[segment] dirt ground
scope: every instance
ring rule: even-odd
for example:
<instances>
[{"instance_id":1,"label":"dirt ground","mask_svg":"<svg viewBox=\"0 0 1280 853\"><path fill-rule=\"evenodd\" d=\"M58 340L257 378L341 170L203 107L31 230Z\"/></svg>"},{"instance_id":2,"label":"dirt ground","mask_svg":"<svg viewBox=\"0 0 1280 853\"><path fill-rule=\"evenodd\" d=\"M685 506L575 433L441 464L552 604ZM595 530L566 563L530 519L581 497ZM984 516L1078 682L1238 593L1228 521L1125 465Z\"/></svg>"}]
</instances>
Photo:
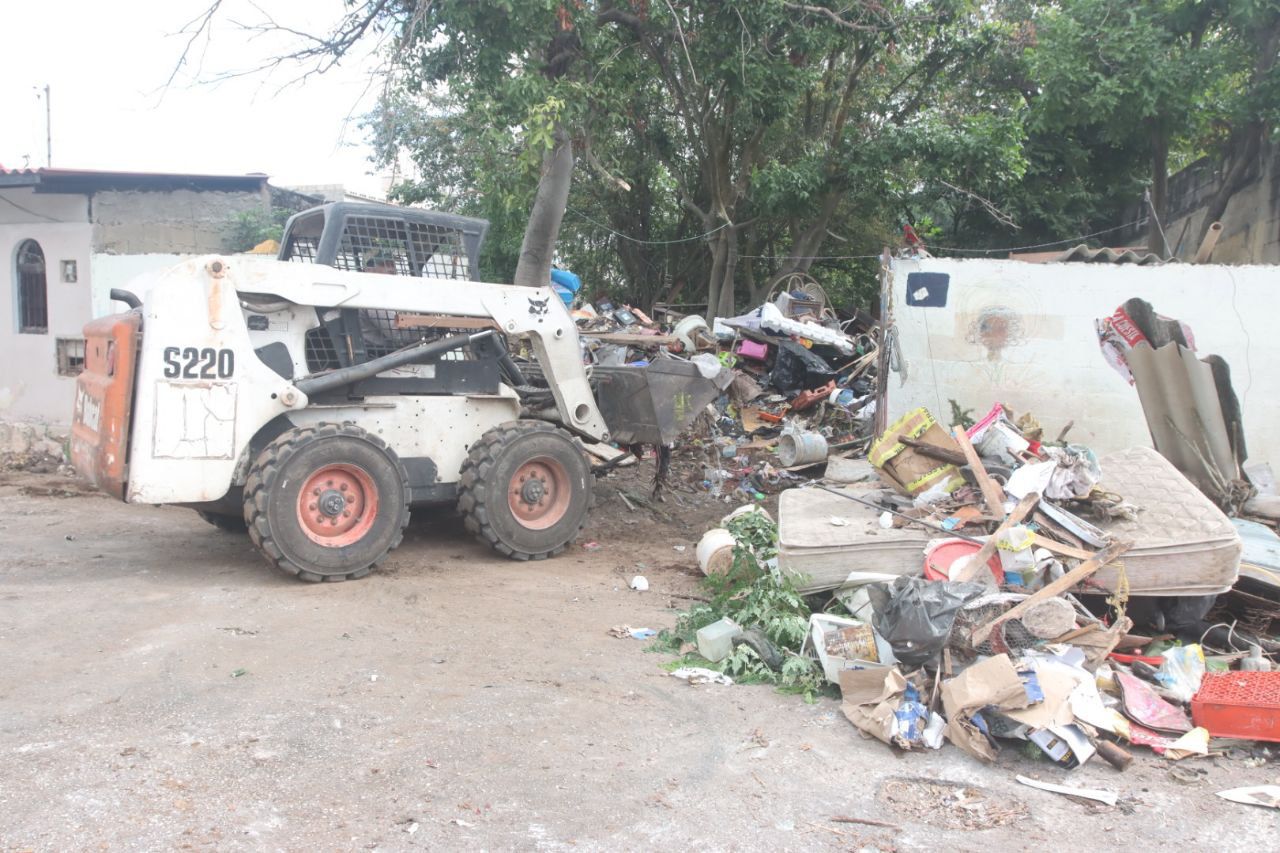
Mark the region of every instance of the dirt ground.
<instances>
[{"instance_id":1,"label":"dirt ground","mask_svg":"<svg viewBox=\"0 0 1280 853\"><path fill-rule=\"evenodd\" d=\"M1085 850L1135 846L1256 851L1277 849L1280 813L1220 801L1213 792L1238 785L1280 782L1280 762L1253 767L1223 757L1186 763L1176 779L1169 763L1139 749L1136 764L1122 775L1099 760L1070 773L1006 749L998 765L986 768L951 746L928 754L900 754L859 736L830 699L811 705L760 686L688 686L665 673L643 642L610 637L610 626L666 628L696 588L693 546L709 520L732 506L677 494L660 519L642 506L629 512L610 477L598 486L598 510L583 540L600 543L539 564L507 562L466 538L450 513L417 513L404 544L372 578L343 584L307 585L270 572L242 537L217 531L186 510L128 506L90 494L53 474L0 474L0 850L164 849L670 849ZM1118 792L1118 807L1088 805L1018 785L1014 774ZM652 590L637 594L626 585L634 573L647 576ZM620 481L642 492L639 472ZM878 822L885 826L838 822L838 816Z\"/></svg>"}]
</instances>

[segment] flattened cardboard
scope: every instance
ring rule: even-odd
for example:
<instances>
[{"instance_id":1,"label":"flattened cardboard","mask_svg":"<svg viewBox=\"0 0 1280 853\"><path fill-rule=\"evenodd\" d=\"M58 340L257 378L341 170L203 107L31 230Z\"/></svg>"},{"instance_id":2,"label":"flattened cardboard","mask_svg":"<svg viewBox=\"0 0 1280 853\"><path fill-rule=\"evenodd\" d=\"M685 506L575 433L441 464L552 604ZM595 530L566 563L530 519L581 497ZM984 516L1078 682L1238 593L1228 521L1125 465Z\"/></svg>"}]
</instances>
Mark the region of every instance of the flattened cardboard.
<instances>
[{"instance_id":1,"label":"flattened cardboard","mask_svg":"<svg viewBox=\"0 0 1280 853\"><path fill-rule=\"evenodd\" d=\"M845 716L860 730L888 744L892 743L895 713L901 703L907 687L906 680L896 667L872 669L840 671L839 678L843 699L841 709Z\"/></svg>"},{"instance_id":2,"label":"flattened cardboard","mask_svg":"<svg viewBox=\"0 0 1280 853\"><path fill-rule=\"evenodd\" d=\"M948 723L945 732L951 742L971 755L987 762L993 762L998 754L986 737L971 721L973 713L989 705L1005 712L1026 708L1029 702L1024 686L1007 654L1000 654L970 666L954 678L942 684L941 695Z\"/></svg>"}]
</instances>

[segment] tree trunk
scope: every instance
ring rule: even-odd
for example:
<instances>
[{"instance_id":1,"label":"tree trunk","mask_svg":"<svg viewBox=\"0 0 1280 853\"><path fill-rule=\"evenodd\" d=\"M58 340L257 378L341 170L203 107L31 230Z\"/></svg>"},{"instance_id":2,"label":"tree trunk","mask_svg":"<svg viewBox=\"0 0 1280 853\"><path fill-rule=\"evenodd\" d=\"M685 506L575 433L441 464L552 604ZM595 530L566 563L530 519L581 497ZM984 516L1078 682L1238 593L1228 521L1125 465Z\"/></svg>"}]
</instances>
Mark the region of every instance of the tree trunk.
<instances>
[{"instance_id":1,"label":"tree trunk","mask_svg":"<svg viewBox=\"0 0 1280 853\"><path fill-rule=\"evenodd\" d=\"M713 323L713 318L717 316L724 317L731 317L735 315L735 283L738 258L738 226L730 226L724 230L728 235L726 239L726 256L718 306L709 312L710 316L706 318L709 324Z\"/></svg>"},{"instance_id":2,"label":"tree trunk","mask_svg":"<svg viewBox=\"0 0 1280 853\"><path fill-rule=\"evenodd\" d=\"M1233 138L1229 153L1224 160L1224 169L1221 183L1208 203L1194 246L1200 246L1212 223L1222 218L1232 197L1246 185L1262 153L1262 144L1267 134L1267 124L1259 117L1251 121ZM1273 17L1268 27L1258 29L1254 35L1258 52L1249 87L1256 91L1272 73L1280 53L1280 21Z\"/></svg>"},{"instance_id":3,"label":"tree trunk","mask_svg":"<svg viewBox=\"0 0 1280 853\"><path fill-rule=\"evenodd\" d=\"M1152 180L1150 196L1151 206L1151 222L1148 235L1148 250L1162 258L1169 257L1169 250L1163 229L1168 223L1168 136L1157 126L1152 126L1151 133L1152 155Z\"/></svg>"},{"instance_id":4,"label":"tree trunk","mask_svg":"<svg viewBox=\"0 0 1280 853\"><path fill-rule=\"evenodd\" d=\"M549 276L559 230L567 205L574 163L572 141L562 124L555 127L553 147L544 153L540 177L529 219L526 228L513 282L518 285L540 287L550 286Z\"/></svg>"},{"instance_id":5,"label":"tree trunk","mask_svg":"<svg viewBox=\"0 0 1280 853\"><path fill-rule=\"evenodd\" d=\"M794 240L789 257L783 262L779 271L779 275L795 272L808 272L816 254L824 244L830 221L839 204L841 192L829 191L824 196L813 221Z\"/></svg>"},{"instance_id":6,"label":"tree trunk","mask_svg":"<svg viewBox=\"0 0 1280 853\"><path fill-rule=\"evenodd\" d=\"M710 324L721 302L721 293L724 280L724 272L728 254L727 233L729 229L724 229L715 235L712 247L712 264L708 282L708 300L707 305L708 323Z\"/></svg>"}]
</instances>

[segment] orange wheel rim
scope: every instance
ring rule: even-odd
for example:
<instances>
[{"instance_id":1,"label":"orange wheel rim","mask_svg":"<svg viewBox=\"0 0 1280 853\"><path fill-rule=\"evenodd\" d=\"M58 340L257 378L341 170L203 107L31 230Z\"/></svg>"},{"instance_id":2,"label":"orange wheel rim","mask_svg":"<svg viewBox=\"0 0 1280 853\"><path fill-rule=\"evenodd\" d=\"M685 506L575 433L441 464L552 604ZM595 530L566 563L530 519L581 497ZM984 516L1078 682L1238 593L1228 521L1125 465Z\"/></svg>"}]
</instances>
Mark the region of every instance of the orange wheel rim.
<instances>
[{"instance_id":1,"label":"orange wheel rim","mask_svg":"<svg viewBox=\"0 0 1280 853\"><path fill-rule=\"evenodd\" d=\"M379 505L378 489L370 475L358 466L347 464L330 464L320 468L308 477L298 496L297 505L298 520L303 531L313 542L326 547L339 548L355 543L368 533L376 519Z\"/></svg>"},{"instance_id":2,"label":"orange wheel rim","mask_svg":"<svg viewBox=\"0 0 1280 853\"><path fill-rule=\"evenodd\" d=\"M529 530L542 530L553 526L566 515L571 500L571 490L568 474L562 463L550 457L537 457L526 462L517 469L512 476L508 488L508 505L517 523Z\"/></svg>"}]
</instances>

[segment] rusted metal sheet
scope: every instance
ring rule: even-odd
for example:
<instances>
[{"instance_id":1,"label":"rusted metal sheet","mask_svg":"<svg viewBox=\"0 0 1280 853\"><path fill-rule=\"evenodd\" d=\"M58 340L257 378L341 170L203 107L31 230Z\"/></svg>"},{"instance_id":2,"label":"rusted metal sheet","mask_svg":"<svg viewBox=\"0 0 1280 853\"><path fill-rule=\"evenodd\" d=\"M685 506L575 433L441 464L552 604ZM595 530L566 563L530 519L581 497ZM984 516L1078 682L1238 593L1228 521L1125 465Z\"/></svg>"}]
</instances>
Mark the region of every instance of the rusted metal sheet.
<instances>
[{"instance_id":1,"label":"rusted metal sheet","mask_svg":"<svg viewBox=\"0 0 1280 853\"><path fill-rule=\"evenodd\" d=\"M138 311L98 318L85 326L86 348L85 370L78 376L71 436L71 457L77 471L104 491L123 500L127 481L130 422L138 348L141 336L142 318Z\"/></svg>"}]
</instances>

